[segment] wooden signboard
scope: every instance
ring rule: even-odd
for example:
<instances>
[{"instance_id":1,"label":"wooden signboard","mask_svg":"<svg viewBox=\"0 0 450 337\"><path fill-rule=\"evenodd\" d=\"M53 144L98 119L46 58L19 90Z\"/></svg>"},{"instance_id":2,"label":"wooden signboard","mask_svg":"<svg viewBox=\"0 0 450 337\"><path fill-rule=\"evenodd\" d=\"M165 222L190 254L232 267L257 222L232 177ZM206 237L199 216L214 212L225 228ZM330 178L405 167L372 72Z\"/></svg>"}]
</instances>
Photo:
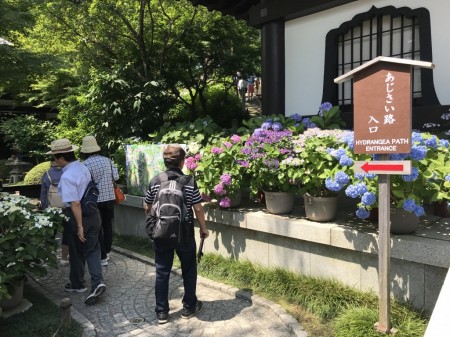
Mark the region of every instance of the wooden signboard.
<instances>
[{"instance_id":1,"label":"wooden signboard","mask_svg":"<svg viewBox=\"0 0 450 337\"><path fill-rule=\"evenodd\" d=\"M354 153L376 154L409 153L411 148L411 67L407 65L391 63L377 63L365 71L356 74L354 78L354 135L355 139L354 148Z\"/></svg>"}]
</instances>

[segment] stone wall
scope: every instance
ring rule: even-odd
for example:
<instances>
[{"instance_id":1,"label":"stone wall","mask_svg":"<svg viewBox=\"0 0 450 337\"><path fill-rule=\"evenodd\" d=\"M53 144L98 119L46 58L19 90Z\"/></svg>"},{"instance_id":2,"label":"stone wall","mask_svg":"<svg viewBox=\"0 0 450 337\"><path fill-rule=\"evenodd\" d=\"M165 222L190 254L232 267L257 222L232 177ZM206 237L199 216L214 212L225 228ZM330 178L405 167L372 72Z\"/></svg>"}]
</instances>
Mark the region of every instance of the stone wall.
<instances>
[{"instance_id":1,"label":"stone wall","mask_svg":"<svg viewBox=\"0 0 450 337\"><path fill-rule=\"evenodd\" d=\"M249 260L265 266L281 267L310 276L336 279L360 290L378 292L378 245L377 224L359 221L354 215L354 204L341 204L335 222L319 223L306 220L300 199L296 208L289 216L280 216L267 213L261 205L251 204L239 209L223 210L214 205L205 205L207 225L210 231L210 237L205 242L204 251L218 253L224 256ZM414 307L432 312L450 264L450 219L430 216L422 220L418 231L413 235L391 235L391 292L397 299L410 301ZM145 218L143 210L143 201L141 197L127 196L127 200L115 208L114 232L126 235L145 236Z\"/></svg>"}]
</instances>

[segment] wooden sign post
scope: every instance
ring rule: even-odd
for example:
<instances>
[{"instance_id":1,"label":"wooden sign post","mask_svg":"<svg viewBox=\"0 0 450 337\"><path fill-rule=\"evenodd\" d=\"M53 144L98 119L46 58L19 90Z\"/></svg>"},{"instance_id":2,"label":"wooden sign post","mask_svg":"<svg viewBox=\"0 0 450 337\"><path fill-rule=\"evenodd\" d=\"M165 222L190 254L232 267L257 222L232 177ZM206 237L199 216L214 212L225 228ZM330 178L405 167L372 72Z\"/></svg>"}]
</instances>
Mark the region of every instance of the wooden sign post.
<instances>
[{"instance_id":1,"label":"wooden sign post","mask_svg":"<svg viewBox=\"0 0 450 337\"><path fill-rule=\"evenodd\" d=\"M391 333L390 310L390 250L391 246L390 231L390 174L410 174L411 170L410 162L399 163L398 161L389 163L389 154L409 153L411 149L411 108L412 104L411 75L413 67L419 67L434 68L433 63L380 56L335 79L335 84L354 78L354 152L362 154L378 154L380 161L355 164L355 170L369 170L370 166L377 167L371 173L379 173L379 198L378 202L379 210L379 258L378 267L379 289L379 320L375 326L379 332Z\"/></svg>"}]
</instances>

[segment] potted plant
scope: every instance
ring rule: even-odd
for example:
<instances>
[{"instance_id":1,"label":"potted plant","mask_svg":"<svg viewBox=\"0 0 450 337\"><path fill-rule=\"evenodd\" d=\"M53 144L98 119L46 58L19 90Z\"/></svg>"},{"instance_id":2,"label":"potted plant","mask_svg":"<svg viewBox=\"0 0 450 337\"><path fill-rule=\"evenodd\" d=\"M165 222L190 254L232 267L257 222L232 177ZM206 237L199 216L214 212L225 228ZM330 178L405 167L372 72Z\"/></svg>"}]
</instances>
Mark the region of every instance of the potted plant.
<instances>
[{"instance_id":1,"label":"potted plant","mask_svg":"<svg viewBox=\"0 0 450 337\"><path fill-rule=\"evenodd\" d=\"M396 228L397 223L391 218L391 229L392 233L404 234L413 232L417 229L419 217L425 214L424 204L450 199L450 169L449 142L445 140L440 140L436 136L426 133L413 132L412 137L413 144L410 153L390 155L391 160L410 160L412 165L411 175L392 175L390 179L391 183L390 187L391 215L398 216L397 210L403 210L411 215L402 215L403 218L408 217L409 228ZM352 183L344 190L347 196L360 199L356 213L359 218L364 219L369 218L371 210L378 208L378 176L373 174L355 175ZM377 156L372 156L375 161Z\"/></svg>"},{"instance_id":2,"label":"potted plant","mask_svg":"<svg viewBox=\"0 0 450 337\"><path fill-rule=\"evenodd\" d=\"M252 135L247 139L241 152L245 155L248 166L248 174L250 178L250 193L255 196L262 191L264 192L266 205L269 212L276 214L290 213L294 205L294 193L298 191L298 185L301 175L297 168L302 164L293 151L293 141L292 131L288 129L284 129L282 124L269 119L264 122L260 128L255 129Z\"/></svg>"},{"instance_id":3,"label":"potted plant","mask_svg":"<svg viewBox=\"0 0 450 337\"><path fill-rule=\"evenodd\" d=\"M185 164L188 171L195 174L197 183L204 199L209 201L213 199L218 200L220 207L224 208L235 207L239 205L242 197L241 190L245 182L246 170L248 163L244 160L244 156L241 152L242 145L245 141L245 137L241 137L236 134L230 137L222 138L210 145L202 149L201 152L186 158Z\"/></svg>"},{"instance_id":4,"label":"potted plant","mask_svg":"<svg viewBox=\"0 0 450 337\"><path fill-rule=\"evenodd\" d=\"M56 267L56 251L58 247L58 243L54 238L54 232L62 223L66 218L62 213L61 209L57 208L48 208L44 211L39 211L36 204L32 204L31 200L23 196L0 192L0 298L9 298L17 285L21 283L27 274L38 276L42 276L46 274L46 268L44 264L51 267Z\"/></svg>"},{"instance_id":5,"label":"potted plant","mask_svg":"<svg viewBox=\"0 0 450 337\"><path fill-rule=\"evenodd\" d=\"M312 220L317 221L327 221L332 220L335 216L337 208L337 196L351 181L351 177L353 174L353 166L355 157L352 151L353 141L353 134L351 131L333 130L321 130L317 128L313 128L307 130L294 141L294 151L297 152L302 163L300 167L300 173L302 177L300 185L300 190L304 195L306 216Z\"/></svg>"}]
</instances>

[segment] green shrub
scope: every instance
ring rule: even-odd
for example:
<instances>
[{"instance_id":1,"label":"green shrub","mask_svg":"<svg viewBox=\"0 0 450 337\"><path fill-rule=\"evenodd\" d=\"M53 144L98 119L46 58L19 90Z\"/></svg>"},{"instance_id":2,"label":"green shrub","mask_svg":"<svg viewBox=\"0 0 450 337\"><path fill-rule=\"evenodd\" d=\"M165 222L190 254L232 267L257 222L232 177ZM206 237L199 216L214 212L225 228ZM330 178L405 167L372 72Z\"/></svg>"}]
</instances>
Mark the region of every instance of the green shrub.
<instances>
[{"instance_id":1,"label":"green shrub","mask_svg":"<svg viewBox=\"0 0 450 337\"><path fill-rule=\"evenodd\" d=\"M204 95L207 102L207 114L220 126L226 128L231 128L241 124L241 122L244 117L242 113L241 99L236 95L232 89L225 91L222 86L217 85L208 87L208 88Z\"/></svg>"},{"instance_id":2,"label":"green shrub","mask_svg":"<svg viewBox=\"0 0 450 337\"><path fill-rule=\"evenodd\" d=\"M42 177L45 172L50 169L50 162L46 161L35 166L25 175L24 182L25 185L33 185L40 184L41 182Z\"/></svg>"}]
</instances>

